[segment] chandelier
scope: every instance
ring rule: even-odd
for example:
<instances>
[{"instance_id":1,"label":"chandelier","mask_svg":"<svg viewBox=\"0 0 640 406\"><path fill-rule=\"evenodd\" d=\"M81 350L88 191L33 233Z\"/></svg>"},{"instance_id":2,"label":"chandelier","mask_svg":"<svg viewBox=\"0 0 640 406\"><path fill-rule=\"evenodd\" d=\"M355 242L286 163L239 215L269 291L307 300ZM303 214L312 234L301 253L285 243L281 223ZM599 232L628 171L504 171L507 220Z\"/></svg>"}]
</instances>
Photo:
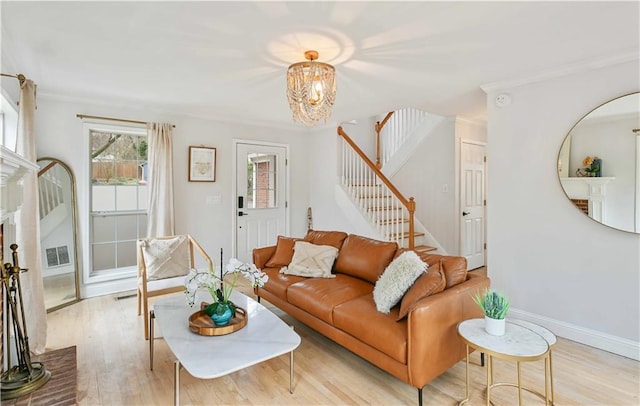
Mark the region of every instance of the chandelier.
<instances>
[{"instance_id":1,"label":"chandelier","mask_svg":"<svg viewBox=\"0 0 640 406\"><path fill-rule=\"evenodd\" d=\"M298 121L308 126L313 126L323 119L325 123L331 114L332 107L335 101L336 90L335 69L332 65L316 61L319 55L317 51L308 51L304 53L307 61L295 63L289 66L287 74L287 98L293 114L293 120Z\"/></svg>"}]
</instances>

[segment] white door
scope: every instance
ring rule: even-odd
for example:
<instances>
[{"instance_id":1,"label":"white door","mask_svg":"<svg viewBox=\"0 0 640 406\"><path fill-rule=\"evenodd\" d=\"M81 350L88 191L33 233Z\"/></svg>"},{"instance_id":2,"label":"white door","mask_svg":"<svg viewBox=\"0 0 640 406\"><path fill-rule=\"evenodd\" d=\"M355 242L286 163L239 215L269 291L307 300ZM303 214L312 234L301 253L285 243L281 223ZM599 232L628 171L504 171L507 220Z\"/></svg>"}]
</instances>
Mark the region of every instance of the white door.
<instances>
[{"instance_id":1,"label":"white door","mask_svg":"<svg viewBox=\"0 0 640 406\"><path fill-rule=\"evenodd\" d=\"M461 218L461 256L467 257L468 269L475 269L485 265L485 223L484 219L485 213L485 144L468 142L463 140L461 144L461 185L460 196L461 202L460 206L462 211L460 214Z\"/></svg>"},{"instance_id":2,"label":"white door","mask_svg":"<svg viewBox=\"0 0 640 406\"><path fill-rule=\"evenodd\" d=\"M252 262L252 249L276 244L278 235L284 235L288 233L287 220L287 183L286 169L287 149L283 146L254 144L240 142L236 143L236 168L235 235L236 239L235 254L240 261L247 262Z\"/></svg>"}]
</instances>

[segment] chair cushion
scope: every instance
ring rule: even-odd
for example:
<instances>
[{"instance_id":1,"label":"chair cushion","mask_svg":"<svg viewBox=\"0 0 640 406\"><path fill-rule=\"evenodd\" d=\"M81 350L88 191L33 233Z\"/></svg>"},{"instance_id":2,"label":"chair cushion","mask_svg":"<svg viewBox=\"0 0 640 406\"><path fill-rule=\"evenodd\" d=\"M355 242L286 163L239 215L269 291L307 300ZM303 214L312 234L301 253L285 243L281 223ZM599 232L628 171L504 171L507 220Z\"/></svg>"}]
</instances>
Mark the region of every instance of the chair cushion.
<instances>
[{"instance_id":1,"label":"chair cushion","mask_svg":"<svg viewBox=\"0 0 640 406\"><path fill-rule=\"evenodd\" d=\"M341 273L353 276L368 281L373 284L377 281L379 277L392 260L398 248L397 243L380 241L352 234L347 237L339 253L335 266L335 271Z\"/></svg>"},{"instance_id":2,"label":"chair cushion","mask_svg":"<svg viewBox=\"0 0 640 406\"><path fill-rule=\"evenodd\" d=\"M294 251L294 243L300 239L281 236L278 236L276 248L274 253L271 257L266 263L265 266L269 268L278 268L289 265L292 259Z\"/></svg>"},{"instance_id":3,"label":"chair cushion","mask_svg":"<svg viewBox=\"0 0 640 406\"><path fill-rule=\"evenodd\" d=\"M420 300L431 295L436 294L444 290L446 285L446 280L440 268L440 264L438 263L433 266L429 267L428 271L420 276L407 291L400 302L400 308L397 320L400 320L408 315L408 314L416 305Z\"/></svg>"},{"instance_id":4,"label":"chair cushion","mask_svg":"<svg viewBox=\"0 0 640 406\"><path fill-rule=\"evenodd\" d=\"M371 295L373 285L359 279L344 275L339 274L334 278L330 279L326 278L310 278L293 284L288 287L287 294L287 299L289 303L297 307L330 324L333 324L333 310L336 306L363 295Z\"/></svg>"},{"instance_id":5,"label":"chair cushion","mask_svg":"<svg viewBox=\"0 0 640 406\"><path fill-rule=\"evenodd\" d=\"M140 244L143 255L148 281L187 275L190 267L188 245L189 240L186 235L181 235L170 238L150 239L141 240Z\"/></svg>"},{"instance_id":6,"label":"chair cushion","mask_svg":"<svg viewBox=\"0 0 640 406\"><path fill-rule=\"evenodd\" d=\"M344 241L347 237L347 233L342 232L338 231L329 231L309 230L303 240L317 245L329 245L339 249L341 248Z\"/></svg>"},{"instance_id":7,"label":"chair cushion","mask_svg":"<svg viewBox=\"0 0 640 406\"><path fill-rule=\"evenodd\" d=\"M294 253L290 264L282 268L280 272L284 274L311 277L332 278L336 276L331 273L333 265L338 254L338 249L332 246L324 245L317 245L303 241L296 241L294 245Z\"/></svg>"},{"instance_id":8,"label":"chair cushion","mask_svg":"<svg viewBox=\"0 0 640 406\"><path fill-rule=\"evenodd\" d=\"M393 306L397 304L418 277L425 273L427 266L414 251L406 251L391 262L384 271L376 283L373 292L373 298L378 311L387 314Z\"/></svg>"},{"instance_id":9,"label":"chair cushion","mask_svg":"<svg viewBox=\"0 0 640 406\"><path fill-rule=\"evenodd\" d=\"M377 311L371 294L358 297L335 307L333 314L334 326L340 329L376 349L384 353L403 364L407 364L407 336L408 332L407 319L396 322L398 314L398 307L393 308L389 314L384 314Z\"/></svg>"},{"instance_id":10,"label":"chair cushion","mask_svg":"<svg viewBox=\"0 0 640 406\"><path fill-rule=\"evenodd\" d=\"M287 290L290 285L305 280L305 277L290 275L280 273L280 268L265 268L261 270L269 276L269 279L261 289L263 289L275 295L285 301L287 300Z\"/></svg>"}]
</instances>

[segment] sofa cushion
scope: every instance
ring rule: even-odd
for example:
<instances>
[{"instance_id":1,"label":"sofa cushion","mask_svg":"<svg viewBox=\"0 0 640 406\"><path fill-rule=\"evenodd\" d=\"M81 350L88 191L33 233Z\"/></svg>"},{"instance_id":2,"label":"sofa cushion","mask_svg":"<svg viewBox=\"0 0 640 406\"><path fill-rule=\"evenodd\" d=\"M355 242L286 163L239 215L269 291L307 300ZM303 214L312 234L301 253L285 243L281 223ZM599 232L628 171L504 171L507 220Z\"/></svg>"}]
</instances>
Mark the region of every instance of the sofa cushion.
<instances>
[{"instance_id":1,"label":"sofa cushion","mask_svg":"<svg viewBox=\"0 0 640 406\"><path fill-rule=\"evenodd\" d=\"M347 237L348 233L337 231L329 231L309 230L303 240L313 244L320 245L329 245L339 249L341 248L344 241Z\"/></svg>"},{"instance_id":2,"label":"sofa cushion","mask_svg":"<svg viewBox=\"0 0 640 406\"><path fill-rule=\"evenodd\" d=\"M396 323L398 308L393 308L389 314L384 314L377 311L372 295L366 295L357 298L335 307L333 314L334 326L340 329L376 349L386 354L401 363L406 364L407 360L407 339L408 329L406 319Z\"/></svg>"},{"instance_id":3,"label":"sofa cushion","mask_svg":"<svg viewBox=\"0 0 640 406\"><path fill-rule=\"evenodd\" d=\"M281 236L278 236L276 248L274 253L271 257L266 263L265 266L269 268L277 268L289 265L292 259L294 252L294 243L300 239Z\"/></svg>"},{"instance_id":4,"label":"sofa cushion","mask_svg":"<svg viewBox=\"0 0 640 406\"><path fill-rule=\"evenodd\" d=\"M440 264L438 262L435 266L429 267L428 271L420 276L409 289L402 298L397 320L400 320L408 315L408 314L416 305L421 299L440 292L444 290L446 285L445 277L440 268Z\"/></svg>"},{"instance_id":5,"label":"sofa cushion","mask_svg":"<svg viewBox=\"0 0 640 406\"><path fill-rule=\"evenodd\" d=\"M384 271L376 283L373 292L373 298L378 311L387 314L393 306L397 304L412 285L427 269L427 265L414 251L406 251L391 262Z\"/></svg>"},{"instance_id":6,"label":"sofa cushion","mask_svg":"<svg viewBox=\"0 0 640 406\"><path fill-rule=\"evenodd\" d=\"M287 290L290 285L305 280L305 277L290 275L280 274L280 268L265 268L261 270L269 276L268 280L262 288L259 288L266 290L275 295L283 300L287 301Z\"/></svg>"},{"instance_id":7,"label":"sofa cushion","mask_svg":"<svg viewBox=\"0 0 640 406\"><path fill-rule=\"evenodd\" d=\"M465 281L467 276L467 261L465 257L455 256L445 256L437 254L419 253L419 255L430 267L438 263L439 263L446 280L446 285L445 289L449 288Z\"/></svg>"},{"instance_id":8,"label":"sofa cushion","mask_svg":"<svg viewBox=\"0 0 640 406\"><path fill-rule=\"evenodd\" d=\"M287 290L287 298L289 303L298 307L328 323L333 325L333 310L336 306L363 295L370 295L374 286L369 283L349 276L338 274L335 279L317 278L306 279L290 285Z\"/></svg>"},{"instance_id":9,"label":"sofa cushion","mask_svg":"<svg viewBox=\"0 0 640 406\"><path fill-rule=\"evenodd\" d=\"M293 257L289 265L281 268L280 272L284 274L308 277L334 278L336 276L331 273L333 265L338 254L338 249L332 246L324 245L317 245L303 241L297 241L294 245L294 252Z\"/></svg>"},{"instance_id":10,"label":"sofa cushion","mask_svg":"<svg viewBox=\"0 0 640 406\"><path fill-rule=\"evenodd\" d=\"M392 260L398 248L397 243L380 241L352 234L347 237L339 253L335 266L335 271L341 273L359 278L370 282L374 284Z\"/></svg>"}]
</instances>

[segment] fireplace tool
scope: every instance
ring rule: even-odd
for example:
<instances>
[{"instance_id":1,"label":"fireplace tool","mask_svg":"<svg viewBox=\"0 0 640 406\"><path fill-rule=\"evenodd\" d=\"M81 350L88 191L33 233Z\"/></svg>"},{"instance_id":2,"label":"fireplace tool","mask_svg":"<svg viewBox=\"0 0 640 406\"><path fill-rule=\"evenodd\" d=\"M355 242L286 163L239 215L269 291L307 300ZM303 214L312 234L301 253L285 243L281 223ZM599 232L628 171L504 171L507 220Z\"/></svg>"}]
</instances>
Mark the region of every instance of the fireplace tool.
<instances>
[{"instance_id":1,"label":"fireplace tool","mask_svg":"<svg viewBox=\"0 0 640 406\"><path fill-rule=\"evenodd\" d=\"M20 273L28 270L21 269L18 263L17 244L11 244L13 265L7 262L2 269L2 294L6 301L5 309L7 328L3 333L5 337L6 351L8 369L1 374L1 399L4 400L16 398L31 393L46 384L52 375L46 370L44 364L31 361L20 280ZM12 366L11 335L14 339L17 364Z\"/></svg>"}]
</instances>

